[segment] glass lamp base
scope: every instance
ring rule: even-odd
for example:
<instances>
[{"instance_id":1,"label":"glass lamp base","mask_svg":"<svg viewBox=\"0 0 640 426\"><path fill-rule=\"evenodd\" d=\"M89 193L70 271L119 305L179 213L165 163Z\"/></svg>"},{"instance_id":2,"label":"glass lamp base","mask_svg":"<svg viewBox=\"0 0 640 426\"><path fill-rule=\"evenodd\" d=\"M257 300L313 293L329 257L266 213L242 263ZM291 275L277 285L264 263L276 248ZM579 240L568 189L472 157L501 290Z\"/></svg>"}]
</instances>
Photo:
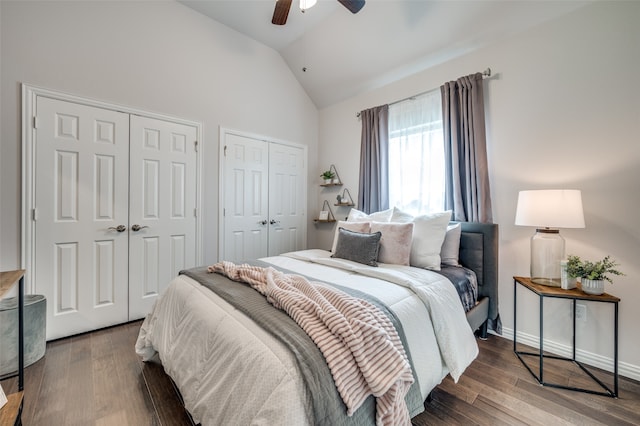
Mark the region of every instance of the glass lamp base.
<instances>
[{"instance_id":1,"label":"glass lamp base","mask_svg":"<svg viewBox=\"0 0 640 426\"><path fill-rule=\"evenodd\" d=\"M536 277L532 277L531 281L534 283L547 286L554 287L561 287L561 279L555 279Z\"/></svg>"},{"instance_id":2,"label":"glass lamp base","mask_svg":"<svg viewBox=\"0 0 640 426\"><path fill-rule=\"evenodd\" d=\"M536 234L531 238L531 278L532 282L543 285L555 287L561 287L561 261L564 257L565 251L565 239L559 234L559 230L555 229L544 228L536 230Z\"/></svg>"}]
</instances>

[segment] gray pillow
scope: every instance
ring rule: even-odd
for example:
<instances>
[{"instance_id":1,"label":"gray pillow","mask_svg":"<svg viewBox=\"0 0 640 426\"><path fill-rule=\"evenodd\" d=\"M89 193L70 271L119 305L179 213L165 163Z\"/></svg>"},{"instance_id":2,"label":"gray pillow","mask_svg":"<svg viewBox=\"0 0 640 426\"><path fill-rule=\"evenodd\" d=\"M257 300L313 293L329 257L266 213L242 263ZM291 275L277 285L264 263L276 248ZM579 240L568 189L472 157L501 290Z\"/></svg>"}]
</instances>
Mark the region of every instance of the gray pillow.
<instances>
[{"instance_id":1,"label":"gray pillow","mask_svg":"<svg viewBox=\"0 0 640 426\"><path fill-rule=\"evenodd\" d=\"M371 266L378 266L377 261L381 236L381 232L369 233L363 233L351 231L340 227L335 252L331 257L349 260Z\"/></svg>"}]
</instances>

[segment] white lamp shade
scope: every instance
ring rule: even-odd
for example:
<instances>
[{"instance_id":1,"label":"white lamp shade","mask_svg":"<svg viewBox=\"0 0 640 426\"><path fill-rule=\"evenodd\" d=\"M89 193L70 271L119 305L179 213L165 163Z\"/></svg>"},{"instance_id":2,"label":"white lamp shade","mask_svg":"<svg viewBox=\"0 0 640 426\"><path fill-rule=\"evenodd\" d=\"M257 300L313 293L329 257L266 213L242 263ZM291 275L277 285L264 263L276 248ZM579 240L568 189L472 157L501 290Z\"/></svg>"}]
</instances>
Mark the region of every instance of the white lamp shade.
<instances>
[{"instance_id":1,"label":"white lamp shade","mask_svg":"<svg viewBox=\"0 0 640 426\"><path fill-rule=\"evenodd\" d=\"M300 0L300 8L303 12L304 11L310 8L316 4L317 2L317 0Z\"/></svg>"},{"instance_id":2,"label":"white lamp shade","mask_svg":"<svg viewBox=\"0 0 640 426\"><path fill-rule=\"evenodd\" d=\"M581 194L581 190L530 190L519 192L515 220L515 225L555 228L584 228L585 225Z\"/></svg>"}]
</instances>

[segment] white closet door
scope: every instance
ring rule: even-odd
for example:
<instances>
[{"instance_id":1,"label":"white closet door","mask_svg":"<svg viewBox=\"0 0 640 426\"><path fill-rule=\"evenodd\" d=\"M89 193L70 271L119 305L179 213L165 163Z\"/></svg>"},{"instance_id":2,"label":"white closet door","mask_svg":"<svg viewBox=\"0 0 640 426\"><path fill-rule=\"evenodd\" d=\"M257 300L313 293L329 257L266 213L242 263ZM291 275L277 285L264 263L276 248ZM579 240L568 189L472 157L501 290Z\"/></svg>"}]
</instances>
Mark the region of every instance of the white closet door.
<instances>
[{"instance_id":1,"label":"white closet door","mask_svg":"<svg viewBox=\"0 0 640 426\"><path fill-rule=\"evenodd\" d=\"M300 250L306 247L306 222L305 173L305 166L304 149L276 143L269 143L269 224L268 255L272 256L291 251Z\"/></svg>"},{"instance_id":2,"label":"white closet door","mask_svg":"<svg viewBox=\"0 0 640 426\"><path fill-rule=\"evenodd\" d=\"M127 229L128 217L129 115L108 110L38 96L36 101L37 121L35 152L35 247L35 266L32 272L35 291L47 297L47 339L53 339L127 321L128 314L127 276L128 272L128 235L126 231L119 232L114 228Z\"/></svg>"},{"instance_id":3,"label":"white closet door","mask_svg":"<svg viewBox=\"0 0 640 426\"><path fill-rule=\"evenodd\" d=\"M224 211L224 252L221 260L237 262L263 257L267 253L268 245L269 220L268 213L268 169L269 163L268 144L261 140L229 133L227 133L224 140L225 146L223 162L224 174L223 180L224 186L224 197L223 201Z\"/></svg>"},{"instance_id":4,"label":"white closet door","mask_svg":"<svg viewBox=\"0 0 640 426\"><path fill-rule=\"evenodd\" d=\"M157 297L180 270L196 266L196 214L196 137L197 128L156 119L131 115L130 157L130 212L129 321L144 317L150 310Z\"/></svg>"}]
</instances>

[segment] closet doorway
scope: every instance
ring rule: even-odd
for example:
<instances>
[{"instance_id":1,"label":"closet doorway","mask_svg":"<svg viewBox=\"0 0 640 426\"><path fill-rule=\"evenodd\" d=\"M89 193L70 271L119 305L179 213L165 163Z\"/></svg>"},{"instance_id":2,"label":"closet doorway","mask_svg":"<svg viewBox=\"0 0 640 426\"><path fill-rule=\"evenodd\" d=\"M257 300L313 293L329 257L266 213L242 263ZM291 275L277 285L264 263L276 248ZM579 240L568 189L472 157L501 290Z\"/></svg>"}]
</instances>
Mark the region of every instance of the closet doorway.
<instances>
[{"instance_id":1,"label":"closet doorway","mask_svg":"<svg viewBox=\"0 0 640 426\"><path fill-rule=\"evenodd\" d=\"M222 129L220 133L220 195L221 204L220 218L220 260L239 262L306 248L306 196L307 154L306 147L230 130Z\"/></svg>"},{"instance_id":2,"label":"closet doorway","mask_svg":"<svg viewBox=\"0 0 640 426\"><path fill-rule=\"evenodd\" d=\"M23 90L23 119L26 123L23 154L23 262L29 274L28 288L31 292L45 295L47 299L47 341L144 317L157 297L179 270L198 265L200 260L198 206L199 174L197 144L201 129L197 124L25 86Z\"/></svg>"}]
</instances>

